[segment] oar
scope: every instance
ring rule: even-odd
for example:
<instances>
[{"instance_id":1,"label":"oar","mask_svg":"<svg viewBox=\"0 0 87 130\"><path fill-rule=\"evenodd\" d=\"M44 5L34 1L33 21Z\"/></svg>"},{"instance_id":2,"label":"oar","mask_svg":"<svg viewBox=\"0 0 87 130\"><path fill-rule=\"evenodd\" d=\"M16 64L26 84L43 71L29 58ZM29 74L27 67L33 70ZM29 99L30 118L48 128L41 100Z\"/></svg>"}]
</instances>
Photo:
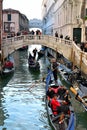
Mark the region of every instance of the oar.
<instances>
[{"instance_id":1,"label":"oar","mask_svg":"<svg viewBox=\"0 0 87 130\"><path fill-rule=\"evenodd\" d=\"M29 87L28 91L31 91L29 90L37 86L39 82L40 84L42 82L43 83L44 82L43 79L41 80L36 80L35 83L31 83L33 84Z\"/></svg>"},{"instance_id":2,"label":"oar","mask_svg":"<svg viewBox=\"0 0 87 130\"><path fill-rule=\"evenodd\" d=\"M36 86L34 83L33 85L29 87L28 91L30 91L30 89Z\"/></svg>"},{"instance_id":3,"label":"oar","mask_svg":"<svg viewBox=\"0 0 87 130\"><path fill-rule=\"evenodd\" d=\"M58 66L53 69L48 69L51 70L51 71L46 74L45 73L42 79L44 78L50 74L56 69L58 69ZM44 80L42 80L42 81L43 81Z\"/></svg>"},{"instance_id":4,"label":"oar","mask_svg":"<svg viewBox=\"0 0 87 130\"><path fill-rule=\"evenodd\" d=\"M70 89L72 92L73 93L74 93L77 98L78 101L83 103L83 105L87 107L87 102L86 104L83 98L82 100L82 98L73 87L70 87Z\"/></svg>"}]
</instances>

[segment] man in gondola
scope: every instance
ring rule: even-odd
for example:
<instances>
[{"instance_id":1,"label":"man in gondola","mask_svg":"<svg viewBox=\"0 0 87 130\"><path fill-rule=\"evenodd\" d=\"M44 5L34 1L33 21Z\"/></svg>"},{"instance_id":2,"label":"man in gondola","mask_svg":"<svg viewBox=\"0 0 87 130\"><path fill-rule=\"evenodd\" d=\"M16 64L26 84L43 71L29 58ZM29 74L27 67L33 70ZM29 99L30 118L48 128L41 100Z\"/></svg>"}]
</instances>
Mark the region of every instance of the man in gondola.
<instances>
[{"instance_id":1,"label":"man in gondola","mask_svg":"<svg viewBox=\"0 0 87 130\"><path fill-rule=\"evenodd\" d=\"M54 95L51 101L51 107L52 111L55 116L62 112L64 112L64 114L70 114L69 106L67 105L65 105L65 101L62 102L62 105L58 100L57 94L54 94Z\"/></svg>"},{"instance_id":2,"label":"man in gondola","mask_svg":"<svg viewBox=\"0 0 87 130\"><path fill-rule=\"evenodd\" d=\"M35 59L37 51L36 47L33 51L34 56L34 60Z\"/></svg>"}]
</instances>

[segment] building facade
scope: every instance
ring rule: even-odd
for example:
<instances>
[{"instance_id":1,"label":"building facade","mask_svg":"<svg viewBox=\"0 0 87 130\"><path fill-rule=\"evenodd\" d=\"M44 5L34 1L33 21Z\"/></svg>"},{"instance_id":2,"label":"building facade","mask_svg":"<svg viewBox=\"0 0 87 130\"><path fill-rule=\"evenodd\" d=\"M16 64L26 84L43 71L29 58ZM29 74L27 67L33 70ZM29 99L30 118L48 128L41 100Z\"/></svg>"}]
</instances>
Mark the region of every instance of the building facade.
<instances>
[{"instance_id":1,"label":"building facade","mask_svg":"<svg viewBox=\"0 0 87 130\"><path fill-rule=\"evenodd\" d=\"M42 14L44 15L42 15L44 26L44 30L47 30L49 26L50 28L50 24L51 22L51 27L53 27L53 36L57 30L59 37L62 33L64 39L66 36L70 37L71 41L72 39L73 41L76 36L78 43L83 42L81 41L86 41L87 39L87 26L86 28L87 24L87 20L85 19L84 19L87 14L87 9L86 11L87 5L87 1L85 0L52 0L50 3L50 0L43 0L43 3L42 3L44 10L42 10ZM48 14L51 14L51 16L50 18ZM51 33L50 31L49 35ZM45 8L44 6L45 4ZM51 32L51 29L50 30Z\"/></svg>"},{"instance_id":2,"label":"building facade","mask_svg":"<svg viewBox=\"0 0 87 130\"><path fill-rule=\"evenodd\" d=\"M27 17L23 14L21 14L18 10L10 9L4 9L3 12L3 33L12 34L12 33L17 34L18 32L25 31L29 31L29 21Z\"/></svg>"},{"instance_id":3,"label":"building facade","mask_svg":"<svg viewBox=\"0 0 87 130\"><path fill-rule=\"evenodd\" d=\"M43 32L42 30L43 34L49 35L53 35L53 31L54 21L54 14L53 16L54 8L54 0L43 0L42 5L42 16L43 26L43 30L42 28Z\"/></svg>"}]
</instances>

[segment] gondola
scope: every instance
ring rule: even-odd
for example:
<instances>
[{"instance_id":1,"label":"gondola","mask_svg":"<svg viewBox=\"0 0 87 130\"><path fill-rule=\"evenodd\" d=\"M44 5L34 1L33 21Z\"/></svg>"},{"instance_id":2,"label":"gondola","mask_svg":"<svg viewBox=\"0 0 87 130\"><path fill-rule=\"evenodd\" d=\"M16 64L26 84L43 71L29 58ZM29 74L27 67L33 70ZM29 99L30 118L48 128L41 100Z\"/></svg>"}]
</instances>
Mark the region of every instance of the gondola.
<instances>
[{"instance_id":1,"label":"gondola","mask_svg":"<svg viewBox=\"0 0 87 130\"><path fill-rule=\"evenodd\" d=\"M9 66L5 66L4 64L2 71L2 73L0 74L5 75L12 74L14 71L15 70L14 59L12 56L9 56L5 62L5 63L8 62L9 62L13 65Z\"/></svg>"},{"instance_id":2,"label":"gondola","mask_svg":"<svg viewBox=\"0 0 87 130\"><path fill-rule=\"evenodd\" d=\"M29 66L29 68L35 70L39 70L40 69L40 65L38 61L36 61L32 63L28 62Z\"/></svg>"},{"instance_id":3,"label":"gondola","mask_svg":"<svg viewBox=\"0 0 87 130\"><path fill-rule=\"evenodd\" d=\"M44 50L40 50L38 53L38 57L41 58L43 56L44 56L45 53Z\"/></svg>"},{"instance_id":4,"label":"gondola","mask_svg":"<svg viewBox=\"0 0 87 130\"><path fill-rule=\"evenodd\" d=\"M66 67L65 68L63 64L63 67L61 64L58 69L59 69L60 74L62 77L68 84L74 86L69 89L75 94L75 98L80 102L85 110L86 112L87 110L87 86L86 88L87 84L87 81L80 73L78 69L77 70L76 72L72 71ZM77 97L78 95L79 97L80 98Z\"/></svg>"},{"instance_id":5,"label":"gondola","mask_svg":"<svg viewBox=\"0 0 87 130\"><path fill-rule=\"evenodd\" d=\"M66 80L64 81L71 85L72 84L71 81L70 76L73 74L71 69L68 68L64 65L59 63L58 70L62 78L62 79Z\"/></svg>"},{"instance_id":6,"label":"gondola","mask_svg":"<svg viewBox=\"0 0 87 130\"><path fill-rule=\"evenodd\" d=\"M10 74L14 72L15 68L14 67L10 69L6 68L2 71L2 74Z\"/></svg>"},{"instance_id":7,"label":"gondola","mask_svg":"<svg viewBox=\"0 0 87 130\"><path fill-rule=\"evenodd\" d=\"M76 120L76 118L73 107L72 106L71 104L69 108L70 108L70 115L66 115L68 114L64 115L64 117L61 123L60 122L59 118L60 119L61 118L61 114L60 114L56 116L53 115L52 110L49 105L49 101L47 100L47 96L46 99L46 106L47 110L48 118L53 130L75 130ZM50 81L52 80L50 80L52 76L51 77L52 71L49 71L46 78L46 94L49 87L50 85L51 87L51 84L53 88L53 86L56 86L54 85L52 85L54 83L50 84L52 83Z\"/></svg>"},{"instance_id":8,"label":"gondola","mask_svg":"<svg viewBox=\"0 0 87 130\"><path fill-rule=\"evenodd\" d=\"M46 47L42 47L40 50L39 52L38 50L38 58L40 58L44 56L45 54Z\"/></svg>"},{"instance_id":9,"label":"gondola","mask_svg":"<svg viewBox=\"0 0 87 130\"><path fill-rule=\"evenodd\" d=\"M80 102L85 110L86 112L87 110L87 94L83 93L81 89L79 88L78 83L74 83L72 88L71 86L70 89L75 96L75 99Z\"/></svg>"},{"instance_id":10,"label":"gondola","mask_svg":"<svg viewBox=\"0 0 87 130\"><path fill-rule=\"evenodd\" d=\"M28 60L29 69L36 70L40 70L40 66L39 62L34 59L31 55L30 53Z\"/></svg>"}]
</instances>

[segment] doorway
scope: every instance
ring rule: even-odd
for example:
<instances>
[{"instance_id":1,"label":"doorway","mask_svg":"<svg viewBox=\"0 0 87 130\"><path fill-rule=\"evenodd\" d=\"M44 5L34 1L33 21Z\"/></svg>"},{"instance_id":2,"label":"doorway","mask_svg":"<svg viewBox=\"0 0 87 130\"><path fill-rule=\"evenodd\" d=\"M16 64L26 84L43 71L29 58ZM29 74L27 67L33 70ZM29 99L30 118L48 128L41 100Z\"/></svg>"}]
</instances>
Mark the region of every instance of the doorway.
<instances>
[{"instance_id":1,"label":"doorway","mask_svg":"<svg viewBox=\"0 0 87 130\"><path fill-rule=\"evenodd\" d=\"M74 40L76 36L77 40L77 43L81 43L81 35L82 29L80 28L73 28L73 40Z\"/></svg>"}]
</instances>

